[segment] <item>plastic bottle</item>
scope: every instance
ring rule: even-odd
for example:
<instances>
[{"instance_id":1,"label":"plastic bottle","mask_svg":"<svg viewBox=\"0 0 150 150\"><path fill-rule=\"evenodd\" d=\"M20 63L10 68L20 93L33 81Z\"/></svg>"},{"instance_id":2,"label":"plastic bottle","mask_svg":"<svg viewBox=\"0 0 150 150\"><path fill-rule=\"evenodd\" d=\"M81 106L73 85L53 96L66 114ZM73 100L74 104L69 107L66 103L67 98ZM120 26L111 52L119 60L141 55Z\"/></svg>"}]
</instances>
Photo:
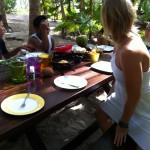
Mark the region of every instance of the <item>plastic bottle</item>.
<instances>
[{"instance_id":1,"label":"plastic bottle","mask_svg":"<svg viewBox=\"0 0 150 150\"><path fill-rule=\"evenodd\" d=\"M32 81L33 80L35 79L35 71L34 66L30 66L30 70L29 77Z\"/></svg>"}]
</instances>

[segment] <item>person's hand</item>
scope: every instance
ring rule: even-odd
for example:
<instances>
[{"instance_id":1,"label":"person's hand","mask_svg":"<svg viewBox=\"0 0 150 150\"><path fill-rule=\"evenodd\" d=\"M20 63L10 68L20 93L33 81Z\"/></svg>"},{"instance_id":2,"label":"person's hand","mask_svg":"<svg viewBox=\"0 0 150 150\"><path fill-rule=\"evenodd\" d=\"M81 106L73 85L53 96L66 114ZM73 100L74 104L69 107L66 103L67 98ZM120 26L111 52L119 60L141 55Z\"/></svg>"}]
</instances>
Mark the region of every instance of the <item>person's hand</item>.
<instances>
[{"instance_id":1,"label":"person's hand","mask_svg":"<svg viewBox=\"0 0 150 150\"><path fill-rule=\"evenodd\" d=\"M122 128L118 126L117 125L116 130L115 136L114 143L116 146L121 146L124 142L125 144L127 136L128 130L128 128Z\"/></svg>"}]
</instances>

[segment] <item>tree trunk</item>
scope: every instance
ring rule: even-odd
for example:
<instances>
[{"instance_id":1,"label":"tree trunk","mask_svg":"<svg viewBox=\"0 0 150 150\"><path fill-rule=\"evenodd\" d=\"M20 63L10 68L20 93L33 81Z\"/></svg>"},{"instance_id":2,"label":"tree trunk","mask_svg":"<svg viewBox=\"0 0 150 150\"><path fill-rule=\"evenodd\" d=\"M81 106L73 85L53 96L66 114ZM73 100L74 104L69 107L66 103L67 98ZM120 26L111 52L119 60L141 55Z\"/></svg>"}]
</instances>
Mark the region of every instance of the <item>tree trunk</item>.
<instances>
[{"instance_id":1,"label":"tree trunk","mask_svg":"<svg viewBox=\"0 0 150 150\"><path fill-rule=\"evenodd\" d=\"M90 16L93 16L93 0L90 0Z\"/></svg>"},{"instance_id":2,"label":"tree trunk","mask_svg":"<svg viewBox=\"0 0 150 150\"><path fill-rule=\"evenodd\" d=\"M89 13L91 14L89 14L92 18L93 14L93 0L90 0L90 6L89 9L90 7ZM89 39L91 42L92 36L92 32L90 27L89 32Z\"/></svg>"},{"instance_id":3,"label":"tree trunk","mask_svg":"<svg viewBox=\"0 0 150 150\"><path fill-rule=\"evenodd\" d=\"M3 22L4 26L8 32L11 31L9 26L8 25L6 17L5 7L5 3L4 0L0 0L0 12L3 18Z\"/></svg>"},{"instance_id":4,"label":"tree trunk","mask_svg":"<svg viewBox=\"0 0 150 150\"><path fill-rule=\"evenodd\" d=\"M65 12L64 11L63 0L60 0L61 12L62 16L62 20L65 21L66 19ZM66 37L65 36L65 30L66 29L62 28L62 38Z\"/></svg>"},{"instance_id":5,"label":"tree trunk","mask_svg":"<svg viewBox=\"0 0 150 150\"><path fill-rule=\"evenodd\" d=\"M64 8L63 4L64 0L60 0L61 12L62 16L62 20L66 20L65 11L64 13Z\"/></svg>"},{"instance_id":6,"label":"tree trunk","mask_svg":"<svg viewBox=\"0 0 150 150\"><path fill-rule=\"evenodd\" d=\"M81 12L84 12L85 8L85 1L83 0L81 0Z\"/></svg>"},{"instance_id":7,"label":"tree trunk","mask_svg":"<svg viewBox=\"0 0 150 150\"><path fill-rule=\"evenodd\" d=\"M71 0L68 0L68 8L67 9L69 13L71 10Z\"/></svg>"},{"instance_id":8,"label":"tree trunk","mask_svg":"<svg viewBox=\"0 0 150 150\"><path fill-rule=\"evenodd\" d=\"M40 15L41 11L40 13L40 0L29 0L29 36L35 32L33 25L33 21L36 16Z\"/></svg>"}]
</instances>

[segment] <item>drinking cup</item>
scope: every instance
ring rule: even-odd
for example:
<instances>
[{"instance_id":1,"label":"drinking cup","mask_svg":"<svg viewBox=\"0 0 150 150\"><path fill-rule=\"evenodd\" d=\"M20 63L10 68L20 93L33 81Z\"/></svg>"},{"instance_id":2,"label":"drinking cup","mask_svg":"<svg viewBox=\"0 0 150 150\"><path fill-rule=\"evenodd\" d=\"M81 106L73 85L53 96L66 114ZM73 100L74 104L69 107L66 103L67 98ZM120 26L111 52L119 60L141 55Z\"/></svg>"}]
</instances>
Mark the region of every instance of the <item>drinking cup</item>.
<instances>
[{"instance_id":1,"label":"drinking cup","mask_svg":"<svg viewBox=\"0 0 150 150\"><path fill-rule=\"evenodd\" d=\"M92 63L98 62L99 60L100 53L95 52L91 52L90 55L90 59Z\"/></svg>"},{"instance_id":2,"label":"drinking cup","mask_svg":"<svg viewBox=\"0 0 150 150\"><path fill-rule=\"evenodd\" d=\"M41 60L41 70L42 70L46 67L51 67L52 59L53 58L52 54L48 54L44 53L43 54L39 54L38 56Z\"/></svg>"},{"instance_id":3,"label":"drinking cup","mask_svg":"<svg viewBox=\"0 0 150 150\"><path fill-rule=\"evenodd\" d=\"M10 68L12 76L12 78L11 76L12 82L18 83L25 82L27 79L26 71L27 67L27 63L23 61L15 61L17 62L13 62L10 64Z\"/></svg>"},{"instance_id":4,"label":"drinking cup","mask_svg":"<svg viewBox=\"0 0 150 150\"><path fill-rule=\"evenodd\" d=\"M41 71L41 59L37 57L30 57L26 60L28 65L27 66L27 73L29 76L30 70L30 66L34 66L35 72L35 77L40 77Z\"/></svg>"}]
</instances>

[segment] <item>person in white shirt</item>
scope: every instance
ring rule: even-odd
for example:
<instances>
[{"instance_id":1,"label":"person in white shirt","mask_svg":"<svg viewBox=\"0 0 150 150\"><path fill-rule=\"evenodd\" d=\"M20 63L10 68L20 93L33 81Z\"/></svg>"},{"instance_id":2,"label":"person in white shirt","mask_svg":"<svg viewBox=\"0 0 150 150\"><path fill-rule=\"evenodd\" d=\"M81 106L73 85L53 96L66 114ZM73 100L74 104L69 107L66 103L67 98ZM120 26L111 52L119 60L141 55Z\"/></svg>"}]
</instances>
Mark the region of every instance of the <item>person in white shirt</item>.
<instances>
[{"instance_id":1,"label":"person in white shirt","mask_svg":"<svg viewBox=\"0 0 150 150\"><path fill-rule=\"evenodd\" d=\"M30 36L28 40L28 44L29 44L35 47L36 51L39 51L47 53L51 53L51 50L55 49L54 48L54 40L49 33L50 32L49 23L46 16L42 15L40 15L36 17L33 21L33 25L35 29L36 32Z\"/></svg>"}]
</instances>

